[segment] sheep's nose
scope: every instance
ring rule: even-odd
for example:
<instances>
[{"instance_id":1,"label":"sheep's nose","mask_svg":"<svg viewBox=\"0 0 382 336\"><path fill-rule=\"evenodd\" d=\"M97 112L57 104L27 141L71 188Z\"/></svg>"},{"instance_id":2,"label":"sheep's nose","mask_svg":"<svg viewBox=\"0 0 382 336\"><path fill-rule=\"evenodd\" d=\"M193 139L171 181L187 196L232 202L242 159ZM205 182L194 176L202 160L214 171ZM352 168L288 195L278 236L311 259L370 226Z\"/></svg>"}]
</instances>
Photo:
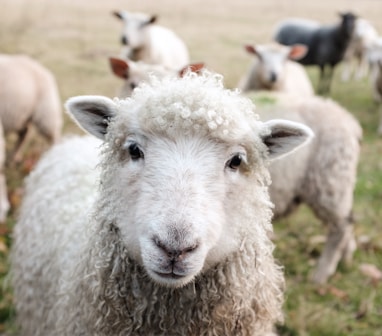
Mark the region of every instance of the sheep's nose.
<instances>
[{"instance_id":1,"label":"sheep's nose","mask_svg":"<svg viewBox=\"0 0 382 336\"><path fill-rule=\"evenodd\" d=\"M277 77L276 73L272 72L271 71L270 78L270 82L272 82L272 83L276 82L277 78Z\"/></svg>"},{"instance_id":2,"label":"sheep's nose","mask_svg":"<svg viewBox=\"0 0 382 336\"><path fill-rule=\"evenodd\" d=\"M126 36L122 36L121 39L122 46L123 45L128 45L128 40Z\"/></svg>"},{"instance_id":3,"label":"sheep's nose","mask_svg":"<svg viewBox=\"0 0 382 336\"><path fill-rule=\"evenodd\" d=\"M176 249L169 247L164 243L158 239L155 238L154 241L157 247L163 251L169 259L170 261L174 262L182 260L185 256L194 251L198 248L198 244L196 243L192 245L188 246L184 248L180 248Z\"/></svg>"}]
</instances>

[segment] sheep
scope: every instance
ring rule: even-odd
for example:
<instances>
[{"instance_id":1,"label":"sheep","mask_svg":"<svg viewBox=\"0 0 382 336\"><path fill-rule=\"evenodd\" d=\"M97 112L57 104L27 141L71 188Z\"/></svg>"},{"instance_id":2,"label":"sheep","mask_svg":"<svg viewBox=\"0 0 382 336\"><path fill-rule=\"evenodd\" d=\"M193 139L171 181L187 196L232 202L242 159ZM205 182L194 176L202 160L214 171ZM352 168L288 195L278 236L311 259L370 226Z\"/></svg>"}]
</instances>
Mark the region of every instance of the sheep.
<instances>
[{"instance_id":1,"label":"sheep","mask_svg":"<svg viewBox=\"0 0 382 336\"><path fill-rule=\"evenodd\" d=\"M132 92L141 82L149 80L149 77L153 75L159 78L162 78L166 76L181 76L188 70L190 70L197 73L204 68L204 63L193 63L181 69L176 70L165 68L163 65L149 64L142 62L136 62L114 57L110 57L109 60L110 66L114 74L118 77L124 80L124 83L118 94L118 98L125 98L131 96Z\"/></svg>"},{"instance_id":2,"label":"sheep","mask_svg":"<svg viewBox=\"0 0 382 336\"><path fill-rule=\"evenodd\" d=\"M303 123L313 130L315 137L311 143L288 156L271 163L270 167L271 181L270 192L271 200L275 205L274 214L276 219L290 214L299 204L304 203L310 207L315 215L324 225L327 229L327 240L317 266L311 276L311 280L319 284L324 284L334 274L341 259L349 265L356 247L352 224L352 214L353 198L360 152L360 141L362 137L362 130L357 120L348 111L332 100L318 96L306 97L267 91L248 94L257 104L257 111L261 120L265 121L271 118L281 118Z\"/></svg>"},{"instance_id":3,"label":"sheep","mask_svg":"<svg viewBox=\"0 0 382 336\"><path fill-rule=\"evenodd\" d=\"M25 146L29 128L32 124L51 144L57 142L60 136L62 124L61 104L55 79L51 72L36 61L25 55L14 55L0 54L0 82L2 83L0 87L0 119L1 125L0 144L0 169L1 173L0 194L0 221L4 222L10 206L7 196L7 192L6 181L4 173L4 166L6 159L6 149L4 137L11 133L17 133L17 139L13 149L9 155L11 162L18 162L22 160L22 153Z\"/></svg>"},{"instance_id":4,"label":"sheep","mask_svg":"<svg viewBox=\"0 0 382 336\"><path fill-rule=\"evenodd\" d=\"M352 37L356 19L357 17L351 13L340 13L341 19L340 23L333 25L322 25L317 27L315 21L310 22L307 20L286 20L279 24L274 33L274 40L284 45L305 44L308 48L308 52L306 56L297 61L304 65L318 65L320 69L320 76L317 93L322 94L329 93L334 69L338 63L342 60Z\"/></svg>"},{"instance_id":5,"label":"sheep","mask_svg":"<svg viewBox=\"0 0 382 336\"><path fill-rule=\"evenodd\" d=\"M35 60L25 55L12 55L0 54L0 80L2 84L0 88L0 117L5 135L11 132L17 132L19 137L14 152L13 157L17 161L21 160L21 156L22 148L25 143L28 128L31 124L36 127L40 134L47 139L50 143L54 143L58 141L60 137L63 120L61 109L61 104L57 86L54 76L51 72Z\"/></svg>"},{"instance_id":6,"label":"sheep","mask_svg":"<svg viewBox=\"0 0 382 336\"><path fill-rule=\"evenodd\" d=\"M345 53L343 62L342 81L349 81L353 71L356 79L360 79L366 76L368 72L368 55L369 51L373 46L375 42L378 38L378 34L376 30L372 24L368 20L361 18L356 18L355 26L351 40L347 49ZM352 68L352 62L355 58L358 62L358 66L356 70Z\"/></svg>"},{"instance_id":7,"label":"sheep","mask_svg":"<svg viewBox=\"0 0 382 336\"><path fill-rule=\"evenodd\" d=\"M248 53L256 56L255 60L248 73L241 81L238 86L243 92L247 92L251 90L268 90L294 93L306 96L313 95L314 91L311 82L302 65L290 60L296 60L304 57L307 51L306 47L302 45L286 46L274 43L263 45L246 45L245 47Z\"/></svg>"},{"instance_id":8,"label":"sheep","mask_svg":"<svg viewBox=\"0 0 382 336\"><path fill-rule=\"evenodd\" d=\"M199 75L188 73L182 78L168 77L159 80L154 78L136 88L130 98L122 100L96 96L71 97L66 104L67 110L82 128L103 142L101 146L86 139L69 140L52 148L40 161L27 179L25 195L14 231L14 241L11 254L13 284L18 320L24 335L264 335L272 330L273 323L281 320L284 282L282 268L273 258L274 246L270 239L272 211L268 193L269 175L268 162L305 144L312 136L311 130L302 124L279 120L260 122L249 99L223 87L222 76L205 71ZM101 159L97 164L98 151Z\"/></svg>"},{"instance_id":9,"label":"sheep","mask_svg":"<svg viewBox=\"0 0 382 336\"><path fill-rule=\"evenodd\" d=\"M170 69L178 70L189 64L189 53L186 45L172 30L156 24L157 17L154 15L151 16L143 13L133 13L125 11L113 11L114 16L123 21L124 27L121 42L125 47L122 53L122 58L127 58L136 61L142 61L151 64L160 64Z\"/></svg>"}]
</instances>

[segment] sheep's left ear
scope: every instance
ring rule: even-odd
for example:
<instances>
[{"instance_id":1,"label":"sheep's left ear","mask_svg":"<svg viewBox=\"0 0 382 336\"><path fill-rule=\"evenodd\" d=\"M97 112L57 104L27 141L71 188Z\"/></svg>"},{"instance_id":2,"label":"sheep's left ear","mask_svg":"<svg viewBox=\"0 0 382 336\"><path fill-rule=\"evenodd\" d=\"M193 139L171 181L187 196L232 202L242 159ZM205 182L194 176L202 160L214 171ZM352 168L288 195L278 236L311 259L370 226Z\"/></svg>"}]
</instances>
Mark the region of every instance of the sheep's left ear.
<instances>
[{"instance_id":1,"label":"sheep's left ear","mask_svg":"<svg viewBox=\"0 0 382 336\"><path fill-rule=\"evenodd\" d=\"M106 97L100 96L79 96L68 99L65 105L67 111L72 118L82 129L100 139L103 140L105 136L110 119L116 115L117 107L114 101Z\"/></svg>"},{"instance_id":2,"label":"sheep's left ear","mask_svg":"<svg viewBox=\"0 0 382 336\"><path fill-rule=\"evenodd\" d=\"M112 70L114 74L118 77L123 79L127 79L128 78L129 66L128 62L125 60L113 57L110 57L109 59L109 63Z\"/></svg>"},{"instance_id":3,"label":"sheep's left ear","mask_svg":"<svg viewBox=\"0 0 382 336\"><path fill-rule=\"evenodd\" d=\"M266 132L262 137L262 139L269 151L269 158L272 160L280 157L292 152L298 148L308 143L312 139L314 135L311 129L303 124L286 120L281 120L275 119L263 123L263 127L268 130Z\"/></svg>"}]
</instances>

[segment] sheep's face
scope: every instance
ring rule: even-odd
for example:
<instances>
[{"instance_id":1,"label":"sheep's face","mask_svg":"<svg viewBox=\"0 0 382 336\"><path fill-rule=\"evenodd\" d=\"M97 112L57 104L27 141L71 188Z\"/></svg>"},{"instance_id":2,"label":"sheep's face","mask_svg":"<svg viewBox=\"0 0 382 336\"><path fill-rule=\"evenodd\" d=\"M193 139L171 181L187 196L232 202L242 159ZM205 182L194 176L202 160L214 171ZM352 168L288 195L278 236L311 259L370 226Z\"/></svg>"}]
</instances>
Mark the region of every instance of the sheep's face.
<instances>
[{"instance_id":1,"label":"sheep's face","mask_svg":"<svg viewBox=\"0 0 382 336\"><path fill-rule=\"evenodd\" d=\"M296 45L291 47L273 43L275 44L251 46L253 45L247 45L246 48L247 52L257 56L256 65L256 70L262 85L269 89L274 89L281 85L286 75L286 63L288 59L296 60L301 58L307 53L307 47L300 45Z\"/></svg>"},{"instance_id":2,"label":"sheep's face","mask_svg":"<svg viewBox=\"0 0 382 336\"><path fill-rule=\"evenodd\" d=\"M237 247L236 229L227 225L232 220L226 218L226 202L244 187L247 153L243 146L231 146L201 137L186 137L179 134L176 140L131 133L124 142L119 154L123 160L115 171L113 181L116 191L118 185L125 185L118 192L118 198L126 200L116 212L119 213L117 220L124 242L141 262L152 279L163 285L174 286L181 286L192 280L205 266L216 263L223 255L227 255ZM210 253L215 246L219 246L219 257Z\"/></svg>"},{"instance_id":3,"label":"sheep's face","mask_svg":"<svg viewBox=\"0 0 382 336\"><path fill-rule=\"evenodd\" d=\"M143 47L145 45L147 36L146 35L146 28L156 21L156 17L147 15L143 13L131 13L124 11L114 12L114 15L123 21L124 26L121 38L121 42L131 53L130 58L135 60L133 54Z\"/></svg>"},{"instance_id":4,"label":"sheep's face","mask_svg":"<svg viewBox=\"0 0 382 336\"><path fill-rule=\"evenodd\" d=\"M251 109L254 105L236 93L224 89L210 77L202 78L190 76L183 79L171 79L135 90L132 98L116 102L103 97L77 97L68 102L67 107L79 124L91 133L106 141L101 179L102 213L106 213L107 221L116 226L119 232L121 241L131 257L141 263L152 280L164 286L179 287L188 283L205 270L223 260L234 251L238 251L244 237L258 234L266 237L271 214L266 189L268 174L264 166L268 151L270 157L284 153L306 141L310 134L306 127L286 122L269 122L265 124L258 122Z\"/></svg>"}]
</instances>

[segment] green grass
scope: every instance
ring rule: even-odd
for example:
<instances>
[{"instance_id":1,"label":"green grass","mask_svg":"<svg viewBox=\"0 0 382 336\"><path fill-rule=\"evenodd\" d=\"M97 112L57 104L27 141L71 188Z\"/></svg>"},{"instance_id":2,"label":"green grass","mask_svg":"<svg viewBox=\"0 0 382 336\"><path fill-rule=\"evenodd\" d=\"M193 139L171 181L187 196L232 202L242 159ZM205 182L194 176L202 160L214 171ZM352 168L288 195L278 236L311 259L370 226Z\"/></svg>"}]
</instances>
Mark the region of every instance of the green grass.
<instances>
[{"instance_id":1,"label":"green grass","mask_svg":"<svg viewBox=\"0 0 382 336\"><path fill-rule=\"evenodd\" d=\"M329 3L311 2L300 0L285 2L273 0L218 2L211 0L169 1L114 0L110 1L95 0L90 3L86 1L65 0L4 0L0 13L0 44L3 53L26 53L33 56L53 71L59 84L62 101L73 95L86 94L101 94L113 97L122 83L110 74L106 56L119 54L118 42L121 26L110 14L112 10L125 8L159 14L160 22L175 29L187 42L191 49L192 61L203 61L211 68L224 74L227 87L234 87L252 62L241 45L250 42L268 42L274 23L287 16L305 16L331 23L336 19L335 12L353 6L361 14L371 19L382 33L382 23L379 19L382 5L374 0L334 0ZM350 111L360 122L364 132L354 200L355 234L359 242L352 267L341 266L326 286L315 286L309 282L309 274L315 266L323 246L319 238L325 234L325 229L308 208L303 206L290 216L274 223L276 236L276 258L284 265L287 285L284 309L286 323L278 328L281 335L375 336L382 335L382 282L373 282L360 271L360 264L373 264L382 270L382 139L375 135L379 119L378 107L373 101L368 80L341 82L339 67L335 74L330 96ZM38 138L30 144L23 163L6 169L12 208L6 223L0 225L0 333L13 334L15 313L12 304L12 291L5 286L9 267L7 260L12 241L11 236L23 192L23 179L46 147ZM65 132L79 132L72 122L66 119ZM307 70L316 87L318 71L315 67ZM273 103L267 100L260 103Z\"/></svg>"}]
</instances>

